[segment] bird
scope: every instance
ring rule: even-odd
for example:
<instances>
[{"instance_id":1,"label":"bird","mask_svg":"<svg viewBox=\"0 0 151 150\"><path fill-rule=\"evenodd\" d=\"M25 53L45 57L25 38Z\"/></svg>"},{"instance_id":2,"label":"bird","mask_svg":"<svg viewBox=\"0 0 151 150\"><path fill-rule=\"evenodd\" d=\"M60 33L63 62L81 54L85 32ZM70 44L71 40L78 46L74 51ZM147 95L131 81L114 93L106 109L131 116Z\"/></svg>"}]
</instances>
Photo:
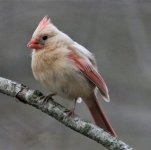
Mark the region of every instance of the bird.
<instances>
[{"instance_id":1,"label":"bird","mask_svg":"<svg viewBox=\"0 0 151 150\"><path fill-rule=\"evenodd\" d=\"M102 128L114 136L118 136L117 135L111 124L106 116L102 107L99 103L97 95L97 91L99 90L103 98L108 103L110 100L108 89L106 84L102 77L98 71L95 58L93 54L84 47L76 42L71 38L56 27L48 16L45 16L39 23L27 45L32 50L32 54L31 66L34 78L38 81L51 92L50 97L55 96L53 95L58 95L71 101L74 102L73 108L70 110L73 115L75 106L77 98L82 98L94 120L96 125Z\"/></svg>"}]
</instances>

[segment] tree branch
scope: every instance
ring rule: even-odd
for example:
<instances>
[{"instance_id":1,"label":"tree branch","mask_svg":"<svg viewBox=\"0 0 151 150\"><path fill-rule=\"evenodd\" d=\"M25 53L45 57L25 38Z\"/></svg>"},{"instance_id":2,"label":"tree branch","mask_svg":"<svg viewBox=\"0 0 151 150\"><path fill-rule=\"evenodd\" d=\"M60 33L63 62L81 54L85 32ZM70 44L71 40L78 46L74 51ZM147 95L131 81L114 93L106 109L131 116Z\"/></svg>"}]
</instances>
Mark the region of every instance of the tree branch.
<instances>
[{"instance_id":1,"label":"tree branch","mask_svg":"<svg viewBox=\"0 0 151 150\"><path fill-rule=\"evenodd\" d=\"M53 101L49 101L48 103L43 103L44 99L45 98L40 98L44 95L39 91L35 90L33 90L23 85L7 79L0 77L0 92L9 96L14 97L15 97L20 101L27 104L31 105L36 108L51 116L68 127L80 133L97 142L101 144L105 147L110 150L133 150L133 148L132 148L120 140L116 137L111 136L110 134L106 132L102 129L94 125L83 120L76 116L74 117L68 117L67 113L65 113L66 108L57 103Z\"/></svg>"}]
</instances>

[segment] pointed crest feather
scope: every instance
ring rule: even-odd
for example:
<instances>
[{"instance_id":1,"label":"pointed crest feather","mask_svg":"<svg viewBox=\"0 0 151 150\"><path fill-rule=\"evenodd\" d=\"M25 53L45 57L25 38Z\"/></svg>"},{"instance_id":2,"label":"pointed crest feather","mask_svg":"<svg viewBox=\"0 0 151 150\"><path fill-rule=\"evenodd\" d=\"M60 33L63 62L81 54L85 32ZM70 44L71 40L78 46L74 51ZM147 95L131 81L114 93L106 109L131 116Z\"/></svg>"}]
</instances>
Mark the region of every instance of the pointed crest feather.
<instances>
[{"instance_id":1,"label":"pointed crest feather","mask_svg":"<svg viewBox=\"0 0 151 150\"><path fill-rule=\"evenodd\" d=\"M50 22L50 18L47 16L45 16L40 22L38 26L38 27L42 28L49 24Z\"/></svg>"}]
</instances>

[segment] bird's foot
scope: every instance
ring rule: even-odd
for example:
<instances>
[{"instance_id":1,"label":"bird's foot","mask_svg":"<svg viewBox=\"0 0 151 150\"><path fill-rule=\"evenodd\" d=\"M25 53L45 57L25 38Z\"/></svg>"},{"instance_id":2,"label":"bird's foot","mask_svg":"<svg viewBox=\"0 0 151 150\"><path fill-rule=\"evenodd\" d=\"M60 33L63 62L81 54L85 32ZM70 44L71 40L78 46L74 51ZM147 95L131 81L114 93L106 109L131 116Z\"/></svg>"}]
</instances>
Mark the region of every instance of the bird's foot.
<instances>
[{"instance_id":1,"label":"bird's foot","mask_svg":"<svg viewBox=\"0 0 151 150\"><path fill-rule=\"evenodd\" d=\"M63 111L67 114L67 117L74 117L75 113L74 114L74 109L68 110L70 109L67 109Z\"/></svg>"},{"instance_id":2,"label":"bird's foot","mask_svg":"<svg viewBox=\"0 0 151 150\"><path fill-rule=\"evenodd\" d=\"M50 101L54 101L53 96L57 95L55 94L57 93L54 93L50 94L46 96L41 96L40 99L43 99L43 102L41 103L45 104L49 102Z\"/></svg>"},{"instance_id":3,"label":"bird's foot","mask_svg":"<svg viewBox=\"0 0 151 150\"><path fill-rule=\"evenodd\" d=\"M75 110L75 109L77 98L76 98L72 101L71 105L72 104L69 108L64 111L66 114L67 112L67 117L74 117L75 113L74 114Z\"/></svg>"}]
</instances>

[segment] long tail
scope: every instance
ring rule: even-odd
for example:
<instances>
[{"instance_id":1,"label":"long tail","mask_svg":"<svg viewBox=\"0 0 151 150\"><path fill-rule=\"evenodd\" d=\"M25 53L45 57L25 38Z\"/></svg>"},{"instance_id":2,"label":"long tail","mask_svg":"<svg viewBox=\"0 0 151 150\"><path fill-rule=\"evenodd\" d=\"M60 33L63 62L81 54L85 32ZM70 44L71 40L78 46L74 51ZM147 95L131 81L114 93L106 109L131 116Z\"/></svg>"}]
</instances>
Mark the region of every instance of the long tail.
<instances>
[{"instance_id":1,"label":"long tail","mask_svg":"<svg viewBox=\"0 0 151 150\"><path fill-rule=\"evenodd\" d=\"M103 110L99 104L96 96L94 92L92 95L92 96L84 100L87 105L92 116L97 126L98 126L109 132L114 136L116 136L117 135L113 128L112 127L104 112L103 111Z\"/></svg>"}]
</instances>

